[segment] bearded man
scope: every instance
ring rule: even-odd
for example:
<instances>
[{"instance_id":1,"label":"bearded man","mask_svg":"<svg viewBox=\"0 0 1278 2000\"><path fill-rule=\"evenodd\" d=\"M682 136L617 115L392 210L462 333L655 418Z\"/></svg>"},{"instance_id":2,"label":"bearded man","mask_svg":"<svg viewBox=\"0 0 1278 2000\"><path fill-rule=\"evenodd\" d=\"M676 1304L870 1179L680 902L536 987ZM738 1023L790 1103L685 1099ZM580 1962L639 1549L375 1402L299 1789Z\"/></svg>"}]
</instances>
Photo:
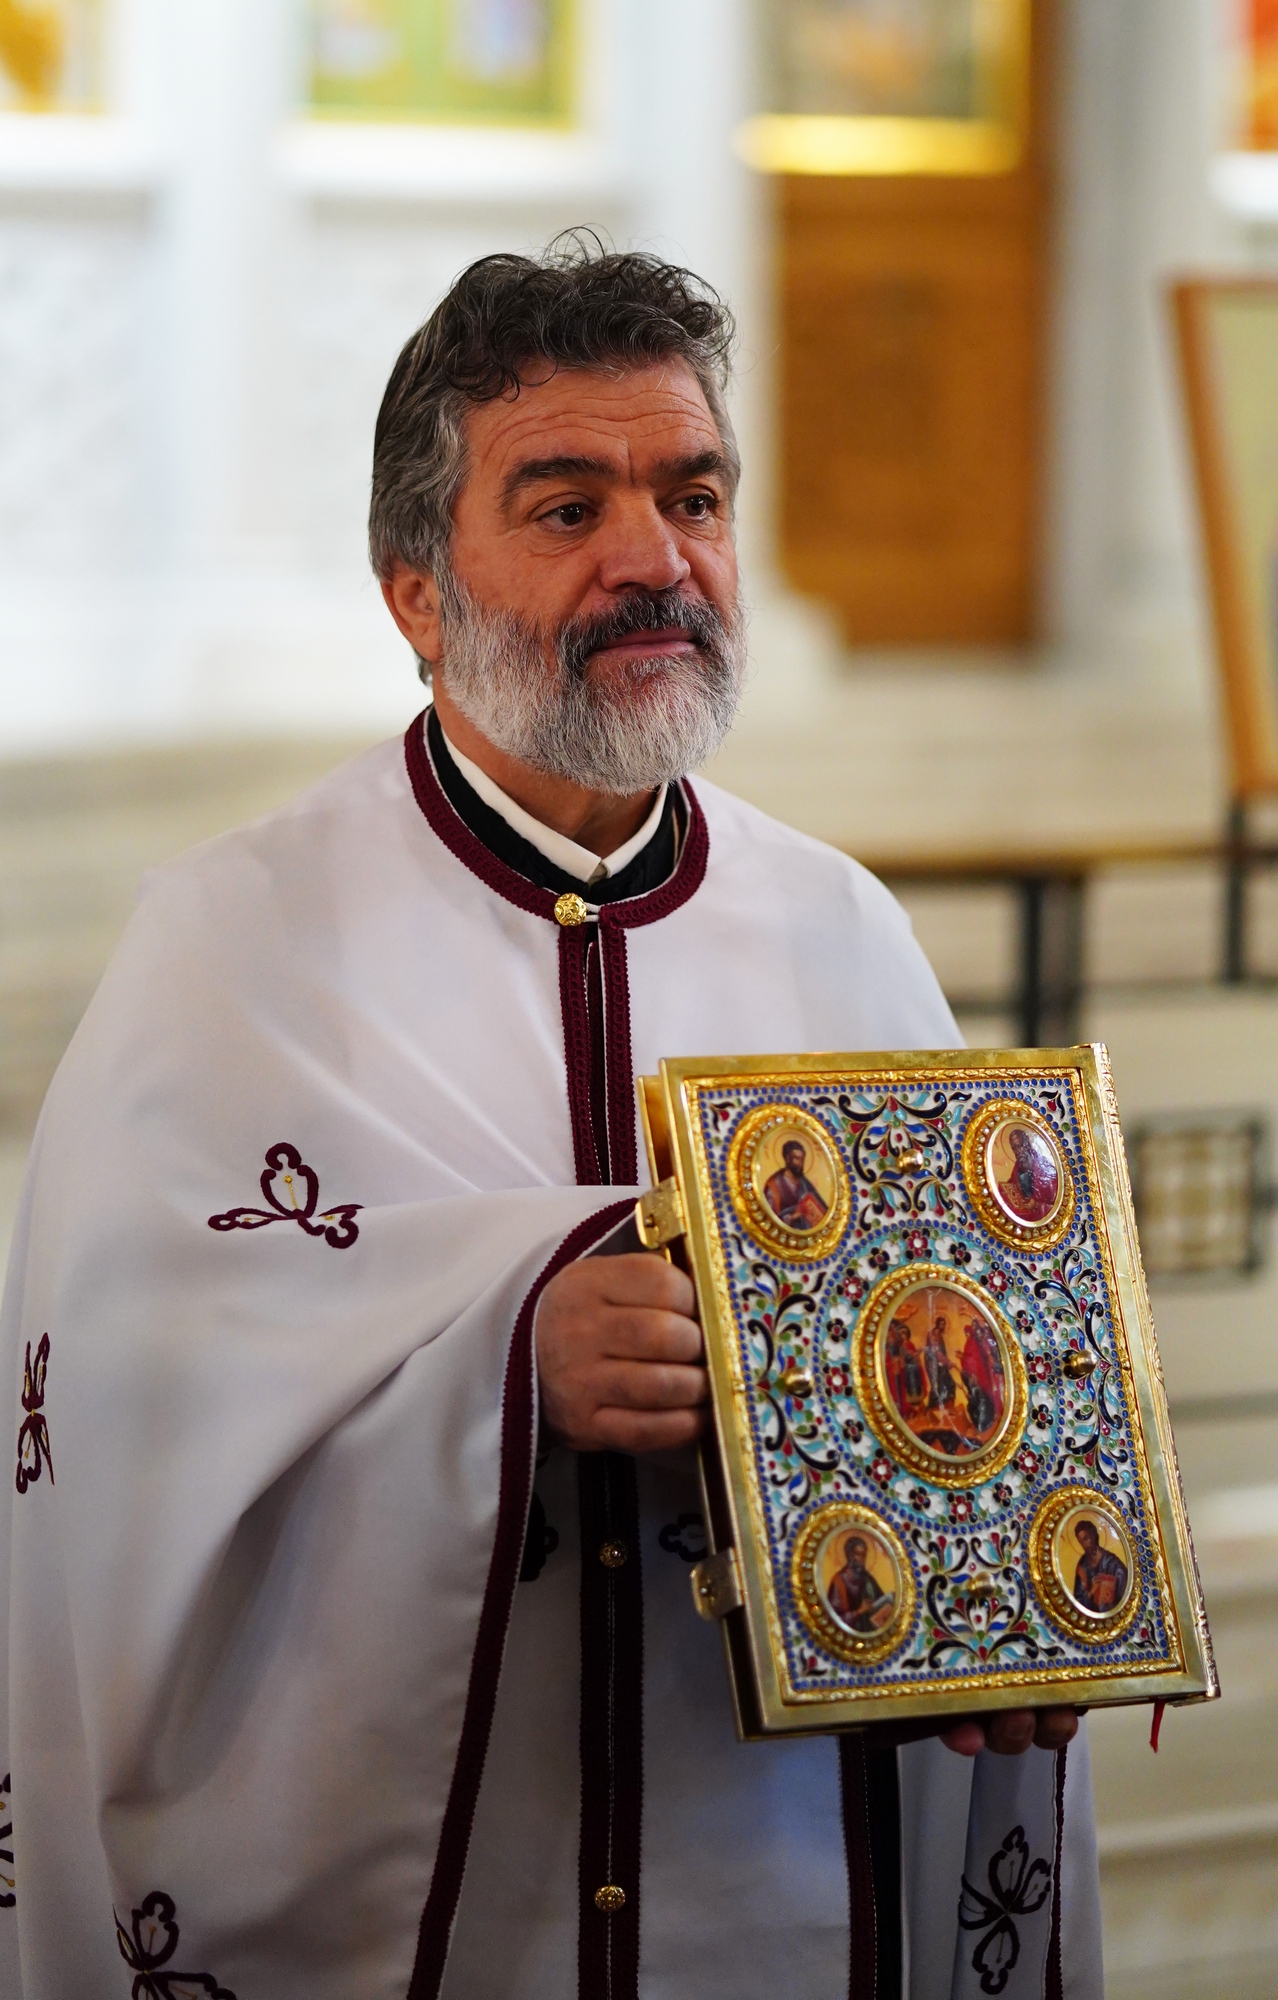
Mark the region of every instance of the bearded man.
<instances>
[{"instance_id":1,"label":"bearded man","mask_svg":"<svg viewBox=\"0 0 1278 2000\"><path fill-rule=\"evenodd\" d=\"M900 908L856 865L685 774L710 756L733 719L745 658L731 523L738 459L724 403L729 317L707 287L657 260L570 242L540 259L490 257L465 273L396 363L377 426L370 539L388 607L435 683L429 715L273 815L157 871L50 1092L20 1223L5 1334L23 1455L12 1503L8 1717L14 1865L0 1994L45 2000L191 1992L244 2000L752 2000L970 1993L997 1958L1007 2000L1100 1993L1086 1783L1069 1710L965 1720L902 1751L857 1737L738 1744L718 1639L688 1603L706 1383L691 1283L659 1258L586 1255L614 1230L641 1182L633 1078L669 1054L952 1045L955 1026ZM957 1913L963 1871L983 1888L1012 1826L1051 1887L974 1935Z\"/></svg>"}]
</instances>

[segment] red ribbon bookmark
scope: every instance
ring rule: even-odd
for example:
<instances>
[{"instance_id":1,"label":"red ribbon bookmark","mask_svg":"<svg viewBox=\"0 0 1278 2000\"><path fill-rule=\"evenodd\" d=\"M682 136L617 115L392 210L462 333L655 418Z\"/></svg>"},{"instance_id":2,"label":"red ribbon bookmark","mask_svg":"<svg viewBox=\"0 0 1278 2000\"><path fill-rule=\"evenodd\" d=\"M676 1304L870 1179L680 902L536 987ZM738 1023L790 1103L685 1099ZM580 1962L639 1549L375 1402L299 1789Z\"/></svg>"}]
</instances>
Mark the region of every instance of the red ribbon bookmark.
<instances>
[{"instance_id":1,"label":"red ribbon bookmark","mask_svg":"<svg viewBox=\"0 0 1278 2000\"><path fill-rule=\"evenodd\" d=\"M1154 1705L1153 1718L1150 1737L1150 1748L1154 1753L1158 1753L1160 1732L1166 1705L1165 1700L1157 1700Z\"/></svg>"}]
</instances>

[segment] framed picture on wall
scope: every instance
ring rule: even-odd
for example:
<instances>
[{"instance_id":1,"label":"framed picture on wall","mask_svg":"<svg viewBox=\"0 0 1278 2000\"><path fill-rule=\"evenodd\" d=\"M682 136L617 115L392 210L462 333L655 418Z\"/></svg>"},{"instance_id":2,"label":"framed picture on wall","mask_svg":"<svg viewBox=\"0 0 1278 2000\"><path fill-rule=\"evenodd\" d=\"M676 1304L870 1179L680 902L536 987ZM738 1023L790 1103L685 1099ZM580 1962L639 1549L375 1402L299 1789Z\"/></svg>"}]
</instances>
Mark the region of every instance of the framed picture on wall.
<instances>
[{"instance_id":1,"label":"framed picture on wall","mask_svg":"<svg viewBox=\"0 0 1278 2000\"><path fill-rule=\"evenodd\" d=\"M750 164L769 172L832 174L1002 174L1014 170L1023 155L1030 83L1032 0L767 0L760 14L764 53L760 69L767 109L740 128L736 146Z\"/></svg>"},{"instance_id":2,"label":"framed picture on wall","mask_svg":"<svg viewBox=\"0 0 1278 2000\"><path fill-rule=\"evenodd\" d=\"M1278 278L1217 278L1181 280L1173 289L1187 417L1204 538L1235 800L1239 802L1278 792Z\"/></svg>"},{"instance_id":3,"label":"framed picture on wall","mask_svg":"<svg viewBox=\"0 0 1278 2000\"><path fill-rule=\"evenodd\" d=\"M43 4L20 6L0 0L0 112L86 112L100 109L103 16L106 0L43 0Z\"/></svg>"},{"instance_id":4,"label":"framed picture on wall","mask_svg":"<svg viewBox=\"0 0 1278 2000\"><path fill-rule=\"evenodd\" d=\"M364 120L405 120L554 126L571 123L575 109L577 0L309 0L311 39L310 111Z\"/></svg>"}]
</instances>

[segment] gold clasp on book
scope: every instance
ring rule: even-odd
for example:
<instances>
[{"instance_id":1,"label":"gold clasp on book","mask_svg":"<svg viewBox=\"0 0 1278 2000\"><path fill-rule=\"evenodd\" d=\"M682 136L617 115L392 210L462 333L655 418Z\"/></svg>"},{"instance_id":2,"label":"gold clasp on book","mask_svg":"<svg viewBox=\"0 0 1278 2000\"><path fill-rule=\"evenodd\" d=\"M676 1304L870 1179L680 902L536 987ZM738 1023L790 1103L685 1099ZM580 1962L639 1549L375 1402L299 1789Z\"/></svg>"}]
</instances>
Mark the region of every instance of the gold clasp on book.
<instances>
[{"instance_id":1,"label":"gold clasp on book","mask_svg":"<svg viewBox=\"0 0 1278 2000\"><path fill-rule=\"evenodd\" d=\"M1068 1380L1085 1380L1093 1372L1095 1365L1094 1359L1079 1349L1071 1348L1062 1361L1062 1373Z\"/></svg>"},{"instance_id":2,"label":"gold clasp on book","mask_svg":"<svg viewBox=\"0 0 1278 2000\"><path fill-rule=\"evenodd\" d=\"M740 1574L734 1549L729 1547L703 1559L692 1568L690 1576L695 1606L700 1616L711 1622L742 1606L743 1601Z\"/></svg>"},{"instance_id":3,"label":"gold clasp on book","mask_svg":"<svg viewBox=\"0 0 1278 2000\"><path fill-rule=\"evenodd\" d=\"M672 1177L661 1182L640 1197L635 1206L635 1225L646 1249L656 1250L685 1235L686 1225L677 1181Z\"/></svg>"}]
</instances>

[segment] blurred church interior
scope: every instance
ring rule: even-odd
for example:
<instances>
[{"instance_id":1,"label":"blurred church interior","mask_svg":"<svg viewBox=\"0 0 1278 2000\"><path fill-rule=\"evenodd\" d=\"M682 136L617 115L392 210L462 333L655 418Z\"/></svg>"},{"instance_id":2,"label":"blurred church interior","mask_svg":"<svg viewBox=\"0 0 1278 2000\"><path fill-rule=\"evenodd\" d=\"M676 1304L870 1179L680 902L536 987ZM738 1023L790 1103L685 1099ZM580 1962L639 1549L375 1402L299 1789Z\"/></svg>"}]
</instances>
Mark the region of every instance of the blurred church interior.
<instances>
[{"instance_id":1,"label":"blurred church interior","mask_svg":"<svg viewBox=\"0 0 1278 2000\"><path fill-rule=\"evenodd\" d=\"M468 260L579 224L686 261L733 301L742 332L734 410L748 467L740 509L753 664L743 717L709 775L777 815L862 857L894 881L974 1045L1107 1041L1134 1161L1164 1365L1226 1695L1219 1705L1168 1714L1155 1757L1145 1709L1092 1720L1112 2000L1266 2000L1278 1990L1278 1273L1270 1237L1271 1130L1278 1119L1278 882L1264 865L1233 872L1225 837L1236 796L1168 289L1184 275L1278 274L1278 5L1275 0L577 0L0 0L0 1240L7 1234L39 1102L150 864L284 799L362 744L405 728L422 694L368 571L362 538L373 416L397 348ZM1267 803L1248 801L1262 859Z\"/></svg>"}]
</instances>

